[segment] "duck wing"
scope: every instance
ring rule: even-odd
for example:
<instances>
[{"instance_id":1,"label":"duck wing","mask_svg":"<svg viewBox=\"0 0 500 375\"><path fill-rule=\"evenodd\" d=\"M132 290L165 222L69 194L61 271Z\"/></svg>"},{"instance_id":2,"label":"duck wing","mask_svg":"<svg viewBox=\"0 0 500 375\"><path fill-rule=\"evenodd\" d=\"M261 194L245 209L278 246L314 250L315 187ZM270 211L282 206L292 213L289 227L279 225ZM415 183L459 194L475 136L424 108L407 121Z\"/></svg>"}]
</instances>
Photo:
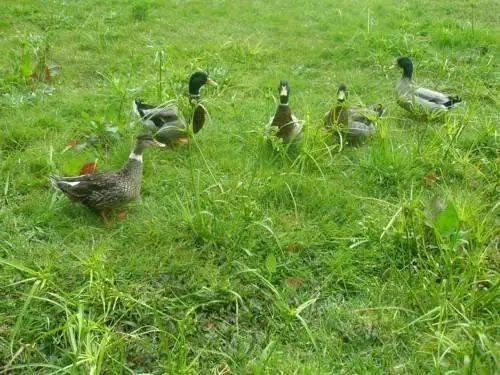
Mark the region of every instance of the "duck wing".
<instances>
[{"instance_id":1,"label":"duck wing","mask_svg":"<svg viewBox=\"0 0 500 375\"><path fill-rule=\"evenodd\" d=\"M162 126L166 124L173 123L180 120L182 116L178 108L175 104L170 104L163 107L156 107L142 110L143 114L143 120L151 120L156 126L160 128Z\"/></svg>"},{"instance_id":2,"label":"duck wing","mask_svg":"<svg viewBox=\"0 0 500 375\"><path fill-rule=\"evenodd\" d=\"M428 89L426 88L420 87L415 90L415 95L419 98L436 104L441 105L449 106L449 102L451 101L451 98L447 95L443 93Z\"/></svg>"},{"instance_id":3,"label":"duck wing","mask_svg":"<svg viewBox=\"0 0 500 375\"><path fill-rule=\"evenodd\" d=\"M376 123L374 122L367 123L358 121L353 121L349 123L349 126L344 131L346 138L350 144L350 145L354 146L359 144L363 142L366 138L374 134L376 130Z\"/></svg>"},{"instance_id":4,"label":"duck wing","mask_svg":"<svg viewBox=\"0 0 500 375\"><path fill-rule=\"evenodd\" d=\"M103 210L114 206L119 203L129 200L131 196L128 191L119 172L103 172L103 173L83 175L84 176L64 177L52 176L51 179L53 185L64 193L72 202L80 202L94 210Z\"/></svg>"},{"instance_id":5,"label":"duck wing","mask_svg":"<svg viewBox=\"0 0 500 375\"><path fill-rule=\"evenodd\" d=\"M134 112L138 115L145 124L151 127L154 126L160 128L165 124L175 122L182 116L176 103L172 100L157 106L151 105L135 100L133 102L133 108Z\"/></svg>"},{"instance_id":6,"label":"duck wing","mask_svg":"<svg viewBox=\"0 0 500 375\"><path fill-rule=\"evenodd\" d=\"M354 136L366 136L374 133L376 129L376 123L373 122L369 123L362 122L358 121L353 121L355 122L350 123L346 132Z\"/></svg>"},{"instance_id":7,"label":"duck wing","mask_svg":"<svg viewBox=\"0 0 500 375\"><path fill-rule=\"evenodd\" d=\"M184 118L178 119L165 124L155 133L154 138L163 143L172 141L179 138L187 137L186 124Z\"/></svg>"},{"instance_id":8,"label":"duck wing","mask_svg":"<svg viewBox=\"0 0 500 375\"><path fill-rule=\"evenodd\" d=\"M284 140L288 142L296 141L300 142L303 138L303 134L302 132L304 125L304 121L300 120L295 116L292 114L293 127L291 133L287 136L288 137Z\"/></svg>"},{"instance_id":9,"label":"duck wing","mask_svg":"<svg viewBox=\"0 0 500 375\"><path fill-rule=\"evenodd\" d=\"M359 106L354 106L349 108L348 111L349 124L356 123L362 123L372 125L374 125L376 119L382 116L385 110L381 105L374 105L369 107Z\"/></svg>"},{"instance_id":10,"label":"duck wing","mask_svg":"<svg viewBox=\"0 0 500 375\"><path fill-rule=\"evenodd\" d=\"M175 110L169 109L171 111L163 111L162 113L167 115L157 116L152 118L153 122L155 118L159 118L161 122L157 127L159 128L154 136L158 141L163 142L169 142L178 138L186 137L186 121L184 117L176 106Z\"/></svg>"},{"instance_id":11,"label":"duck wing","mask_svg":"<svg viewBox=\"0 0 500 375\"><path fill-rule=\"evenodd\" d=\"M439 92L425 88L420 87L415 89L413 99L414 104L418 105L430 111L448 110L463 100L457 96L452 96Z\"/></svg>"},{"instance_id":12,"label":"duck wing","mask_svg":"<svg viewBox=\"0 0 500 375\"><path fill-rule=\"evenodd\" d=\"M86 174L88 175L65 177L51 176L52 185L66 194L73 200L81 201L82 200L95 192L99 192L113 190L118 186L121 179L121 177L118 172L102 172L104 173Z\"/></svg>"}]
</instances>

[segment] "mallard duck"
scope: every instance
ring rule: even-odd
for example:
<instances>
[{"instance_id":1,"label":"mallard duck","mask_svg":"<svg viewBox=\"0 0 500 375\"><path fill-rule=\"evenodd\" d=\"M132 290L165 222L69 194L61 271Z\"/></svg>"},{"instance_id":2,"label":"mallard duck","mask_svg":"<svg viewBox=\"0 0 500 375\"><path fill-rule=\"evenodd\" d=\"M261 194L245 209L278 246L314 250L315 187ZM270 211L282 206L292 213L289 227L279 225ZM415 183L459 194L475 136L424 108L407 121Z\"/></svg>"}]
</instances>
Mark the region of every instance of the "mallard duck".
<instances>
[{"instance_id":1,"label":"mallard duck","mask_svg":"<svg viewBox=\"0 0 500 375\"><path fill-rule=\"evenodd\" d=\"M402 77L398 81L396 85L395 91L397 99L397 103L403 108L411 112L416 108L420 108L428 112L443 111L448 111L463 100L457 96L452 96L425 88L412 86L413 63L407 56L399 56L392 67L399 67L403 69Z\"/></svg>"},{"instance_id":2,"label":"mallard duck","mask_svg":"<svg viewBox=\"0 0 500 375\"><path fill-rule=\"evenodd\" d=\"M140 117L144 124L154 132L154 137L159 141L170 145L176 142L183 143L187 143L186 122L185 118L175 102L171 101L157 106L144 103L138 99L133 100L133 111ZM206 110L201 102L200 89L206 84L217 86L217 83L210 78L206 72L194 72L189 79L189 96L190 102L194 109L192 113L192 120L193 132L196 133L201 130L205 122Z\"/></svg>"},{"instance_id":3,"label":"mallard duck","mask_svg":"<svg viewBox=\"0 0 500 375\"><path fill-rule=\"evenodd\" d=\"M366 137L374 133L377 125L375 120L383 115L385 110L380 104L365 107L363 106L349 106L345 103L348 97L348 90L346 85L343 83L338 86L337 95L337 101L335 106L324 115L324 124L327 129L331 129L337 124L339 129L346 137L350 144L357 144Z\"/></svg>"},{"instance_id":4,"label":"mallard duck","mask_svg":"<svg viewBox=\"0 0 500 375\"><path fill-rule=\"evenodd\" d=\"M288 103L289 99L290 89L287 80L281 80L278 90L279 94L279 103L273 117L271 117L268 127L276 127L277 129L276 136L283 139L285 143L296 142L301 140L303 136L302 132L303 122L299 120L293 115Z\"/></svg>"},{"instance_id":5,"label":"mallard duck","mask_svg":"<svg viewBox=\"0 0 500 375\"><path fill-rule=\"evenodd\" d=\"M71 201L82 203L92 210L100 213L104 221L107 221L105 211L116 208L133 200L139 196L141 187L143 165L142 152L149 147L165 147L165 145L157 141L150 135L142 135L137 138L136 143L127 161L120 170L97 173L68 177L51 176L51 182L53 186L64 193Z\"/></svg>"}]
</instances>

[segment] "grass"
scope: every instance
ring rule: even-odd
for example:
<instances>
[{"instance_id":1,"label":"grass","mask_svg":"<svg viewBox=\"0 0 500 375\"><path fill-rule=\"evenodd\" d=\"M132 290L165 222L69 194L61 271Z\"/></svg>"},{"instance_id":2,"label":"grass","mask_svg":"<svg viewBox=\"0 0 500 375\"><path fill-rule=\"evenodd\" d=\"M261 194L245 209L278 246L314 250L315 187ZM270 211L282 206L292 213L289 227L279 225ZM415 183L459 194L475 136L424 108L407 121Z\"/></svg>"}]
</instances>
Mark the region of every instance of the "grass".
<instances>
[{"instance_id":1,"label":"grass","mask_svg":"<svg viewBox=\"0 0 500 375\"><path fill-rule=\"evenodd\" d=\"M160 373L173 374L417 374L494 374L499 365L498 190L498 19L493 11L498 1L342 1L332 2L221 1L61 2L53 0L38 3L7 0L1 3L0 110L2 136L0 140L0 374ZM95 215L46 187L50 173L77 174L83 163L97 160L100 171L119 167L127 157L134 137L142 131L130 111L131 99L138 96L152 102L185 96L187 76L198 67L209 71L220 87L202 91L211 119L189 146L167 151L147 150L141 201L131 205L127 219L106 228ZM389 108L376 136L359 148L339 147L322 128L322 115L334 101L337 83L348 83L352 102L383 103ZM467 105L440 119L415 118L396 106L391 90L400 73L387 69L397 55L413 56L418 83L462 95ZM280 143L267 144L263 127L275 109L277 85L283 77L290 81L293 113L306 121L304 146L294 153L286 153ZM86 146L62 152L73 138Z\"/></svg>"}]
</instances>

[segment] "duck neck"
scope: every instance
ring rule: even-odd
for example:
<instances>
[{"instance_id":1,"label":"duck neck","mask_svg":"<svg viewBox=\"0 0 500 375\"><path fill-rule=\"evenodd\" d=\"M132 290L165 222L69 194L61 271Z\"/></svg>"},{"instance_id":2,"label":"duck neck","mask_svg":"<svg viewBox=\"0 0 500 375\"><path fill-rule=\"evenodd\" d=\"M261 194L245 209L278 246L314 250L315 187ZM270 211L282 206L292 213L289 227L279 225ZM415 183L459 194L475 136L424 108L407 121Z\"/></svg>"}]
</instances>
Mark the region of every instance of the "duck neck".
<instances>
[{"instance_id":1,"label":"duck neck","mask_svg":"<svg viewBox=\"0 0 500 375\"><path fill-rule=\"evenodd\" d=\"M346 107L346 103L345 100L337 100L332 112L333 114L333 121L335 124L342 123L344 122L344 118L347 112L345 111Z\"/></svg>"},{"instance_id":2,"label":"duck neck","mask_svg":"<svg viewBox=\"0 0 500 375\"><path fill-rule=\"evenodd\" d=\"M133 103L133 110L135 114L142 118L143 116L144 118L144 113L142 109L140 107L140 102L138 100L134 100Z\"/></svg>"},{"instance_id":3,"label":"duck neck","mask_svg":"<svg viewBox=\"0 0 500 375\"><path fill-rule=\"evenodd\" d=\"M346 105L346 103L344 99L337 99L336 105L335 106L335 110L338 112L343 109Z\"/></svg>"},{"instance_id":4,"label":"duck neck","mask_svg":"<svg viewBox=\"0 0 500 375\"><path fill-rule=\"evenodd\" d=\"M136 176L140 178L142 175L143 164L142 149L136 146L131 152L127 161L122 168L122 173L131 176Z\"/></svg>"},{"instance_id":5,"label":"duck neck","mask_svg":"<svg viewBox=\"0 0 500 375\"><path fill-rule=\"evenodd\" d=\"M190 98L196 97L198 98L200 97L200 93L201 87L204 85L200 85L199 83L191 83L190 81L189 88L189 94Z\"/></svg>"},{"instance_id":6,"label":"duck neck","mask_svg":"<svg viewBox=\"0 0 500 375\"><path fill-rule=\"evenodd\" d=\"M402 78L404 78L408 80L411 80L413 71L413 66L411 65L406 65L403 67L403 71Z\"/></svg>"},{"instance_id":7,"label":"duck neck","mask_svg":"<svg viewBox=\"0 0 500 375\"><path fill-rule=\"evenodd\" d=\"M135 153L135 150L133 150L129 156L129 161L132 160L137 161L135 162L143 163L143 160L142 153Z\"/></svg>"},{"instance_id":8,"label":"duck neck","mask_svg":"<svg viewBox=\"0 0 500 375\"><path fill-rule=\"evenodd\" d=\"M344 100L346 99L337 99L337 106L344 106L346 101Z\"/></svg>"},{"instance_id":9,"label":"duck neck","mask_svg":"<svg viewBox=\"0 0 500 375\"><path fill-rule=\"evenodd\" d=\"M201 96L198 92L198 94L191 94L189 95L189 99L192 104L195 104L201 101Z\"/></svg>"}]
</instances>

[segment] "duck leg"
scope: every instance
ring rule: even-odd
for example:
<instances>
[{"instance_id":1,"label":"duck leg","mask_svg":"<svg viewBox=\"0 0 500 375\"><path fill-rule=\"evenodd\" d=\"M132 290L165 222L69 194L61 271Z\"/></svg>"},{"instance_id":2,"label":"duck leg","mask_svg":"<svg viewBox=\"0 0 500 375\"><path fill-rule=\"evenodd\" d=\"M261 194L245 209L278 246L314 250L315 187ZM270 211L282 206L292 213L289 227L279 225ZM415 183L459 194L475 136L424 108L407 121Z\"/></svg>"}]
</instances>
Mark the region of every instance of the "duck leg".
<instances>
[{"instance_id":1,"label":"duck leg","mask_svg":"<svg viewBox=\"0 0 500 375\"><path fill-rule=\"evenodd\" d=\"M100 216L103 222L106 226L109 225L109 219L108 219L105 211L101 211L100 214Z\"/></svg>"},{"instance_id":2,"label":"duck leg","mask_svg":"<svg viewBox=\"0 0 500 375\"><path fill-rule=\"evenodd\" d=\"M127 213L127 211L124 211L120 212L115 215L117 219L118 220L122 220L126 219L128 211Z\"/></svg>"}]
</instances>

